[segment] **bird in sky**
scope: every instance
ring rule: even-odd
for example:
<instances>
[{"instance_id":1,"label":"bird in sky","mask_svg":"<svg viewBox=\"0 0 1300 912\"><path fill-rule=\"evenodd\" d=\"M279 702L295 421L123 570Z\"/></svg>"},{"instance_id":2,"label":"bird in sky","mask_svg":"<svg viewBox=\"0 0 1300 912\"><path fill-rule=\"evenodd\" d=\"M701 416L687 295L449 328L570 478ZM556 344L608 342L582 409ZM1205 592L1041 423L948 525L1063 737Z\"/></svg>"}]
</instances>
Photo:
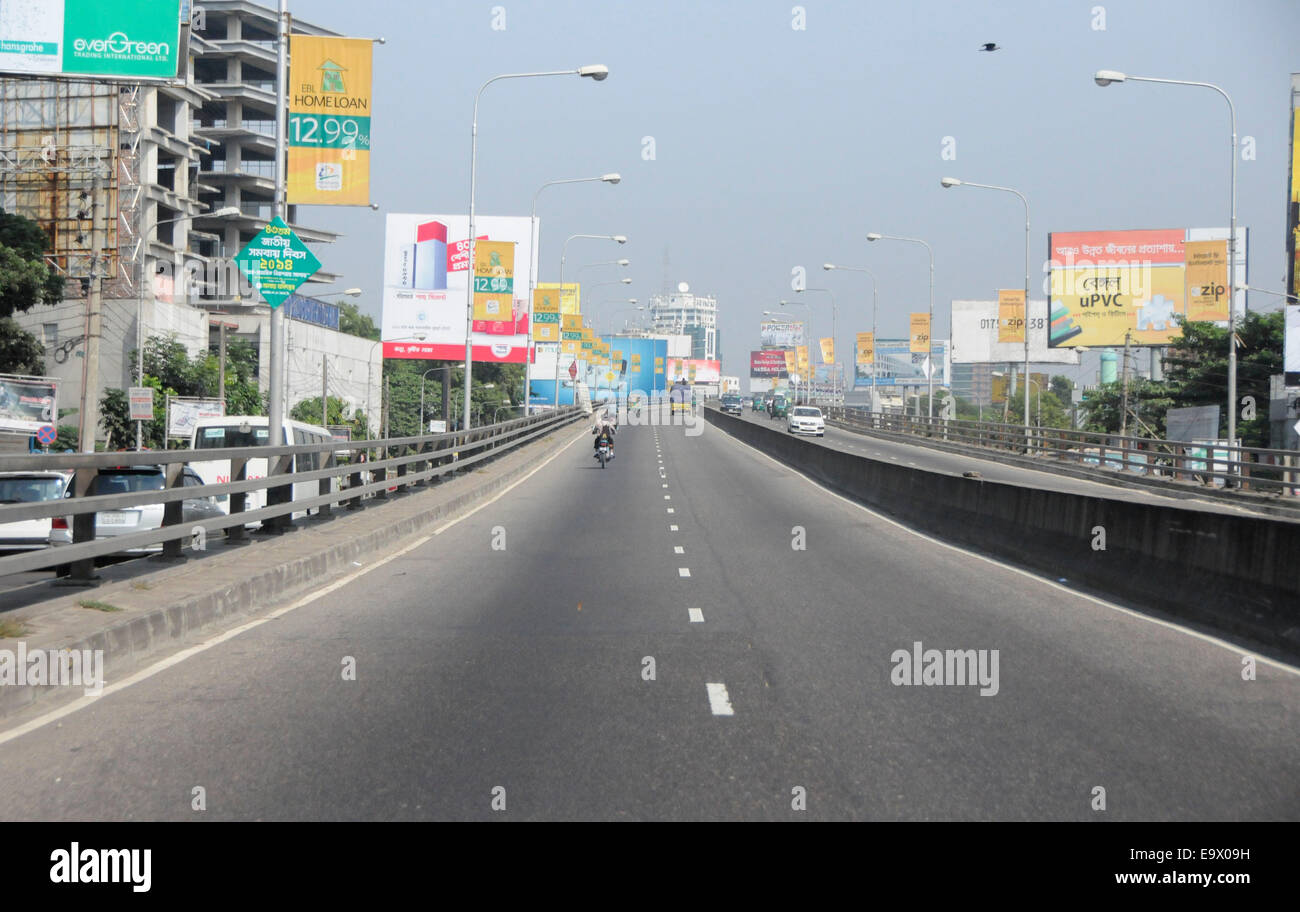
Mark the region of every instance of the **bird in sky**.
<instances>
[{"instance_id":1,"label":"bird in sky","mask_svg":"<svg viewBox=\"0 0 1300 912\"><path fill-rule=\"evenodd\" d=\"M980 50L986 52L992 52L1000 49L1000 46L993 42L988 42L981 46Z\"/></svg>"}]
</instances>

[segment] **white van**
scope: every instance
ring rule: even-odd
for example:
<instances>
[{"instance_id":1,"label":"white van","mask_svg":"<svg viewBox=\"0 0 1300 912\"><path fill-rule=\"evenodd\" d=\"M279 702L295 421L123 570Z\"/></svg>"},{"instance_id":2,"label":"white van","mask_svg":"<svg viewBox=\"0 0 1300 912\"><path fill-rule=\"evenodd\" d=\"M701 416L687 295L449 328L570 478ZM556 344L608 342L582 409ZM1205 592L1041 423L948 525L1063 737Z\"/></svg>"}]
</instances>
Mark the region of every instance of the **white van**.
<instances>
[{"instance_id":1,"label":"white van","mask_svg":"<svg viewBox=\"0 0 1300 912\"><path fill-rule=\"evenodd\" d=\"M191 441L191 449L196 450L270 446L269 419L265 416L223 416L197 419ZM332 442L336 438L328 429L292 420L284 420L284 440L288 446ZM230 460L203 460L197 457L189 463L205 484L222 484L231 482ZM295 457L294 471L311 471L323 467L326 452L318 452ZM246 480L266 478L267 459L249 459L246 468ZM319 493L317 480L294 484L294 501L315 496ZM248 512L266 506L266 489L246 493L245 508ZM222 511L229 514L229 495L220 495L217 499ZM296 512L295 517L305 514Z\"/></svg>"}]
</instances>

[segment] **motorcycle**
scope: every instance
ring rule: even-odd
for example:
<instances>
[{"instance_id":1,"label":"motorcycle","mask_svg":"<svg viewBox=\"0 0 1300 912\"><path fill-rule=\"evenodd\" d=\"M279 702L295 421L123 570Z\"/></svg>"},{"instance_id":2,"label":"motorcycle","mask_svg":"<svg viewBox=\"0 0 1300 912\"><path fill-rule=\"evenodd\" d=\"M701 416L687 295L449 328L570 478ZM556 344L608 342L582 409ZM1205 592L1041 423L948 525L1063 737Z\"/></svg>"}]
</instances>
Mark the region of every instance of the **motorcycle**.
<instances>
[{"instance_id":1,"label":"motorcycle","mask_svg":"<svg viewBox=\"0 0 1300 912\"><path fill-rule=\"evenodd\" d=\"M600 461L602 470L606 467L606 463L613 458L612 448L607 444L603 444L596 449L595 457Z\"/></svg>"}]
</instances>

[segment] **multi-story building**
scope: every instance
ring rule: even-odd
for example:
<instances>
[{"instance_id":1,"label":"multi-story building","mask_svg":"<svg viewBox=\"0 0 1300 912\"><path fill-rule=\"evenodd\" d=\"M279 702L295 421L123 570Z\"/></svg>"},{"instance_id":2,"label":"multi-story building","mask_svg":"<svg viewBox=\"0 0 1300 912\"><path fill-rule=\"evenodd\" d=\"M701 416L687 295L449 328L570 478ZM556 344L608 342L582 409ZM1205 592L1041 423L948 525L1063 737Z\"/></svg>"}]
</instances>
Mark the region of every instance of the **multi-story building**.
<instances>
[{"instance_id":1,"label":"multi-story building","mask_svg":"<svg viewBox=\"0 0 1300 912\"><path fill-rule=\"evenodd\" d=\"M46 345L48 374L60 380L59 403L73 408L81 397L81 350L87 330L82 278L89 274L91 232L86 230L90 200L98 200L107 243L97 401L105 389L133 385L137 367L130 356L142 335L173 335L193 353L213 347L220 325L257 346L263 387L269 378L269 307L256 297L231 260L271 217L274 197L276 10L245 0L205 0L189 39L184 83L127 85L61 80L0 79L0 207L38 220L53 240L49 261L69 279L65 301L54 307L36 307L16 320ZM379 400L380 371L368 369L375 354L371 342L317 326L297 333L289 326L297 360L316 366L289 371L287 406L320 393L321 357L331 358L331 392L358 408ZM288 206L285 221L311 246L333 241L337 234L301 223L297 206ZM334 33L294 17L294 32L326 36ZM339 278L324 269L311 279L317 287Z\"/></svg>"},{"instance_id":2,"label":"multi-story building","mask_svg":"<svg viewBox=\"0 0 1300 912\"><path fill-rule=\"evenodd\" d=\"M667 335L687 335L691 337L691 358L709 360L720 360L720 349L717 325L717 301L715 297L690 293L687 283L680 283L677 292L653 295L650 300L650 317L655 333Z\"/></svg>"}]
</instances>

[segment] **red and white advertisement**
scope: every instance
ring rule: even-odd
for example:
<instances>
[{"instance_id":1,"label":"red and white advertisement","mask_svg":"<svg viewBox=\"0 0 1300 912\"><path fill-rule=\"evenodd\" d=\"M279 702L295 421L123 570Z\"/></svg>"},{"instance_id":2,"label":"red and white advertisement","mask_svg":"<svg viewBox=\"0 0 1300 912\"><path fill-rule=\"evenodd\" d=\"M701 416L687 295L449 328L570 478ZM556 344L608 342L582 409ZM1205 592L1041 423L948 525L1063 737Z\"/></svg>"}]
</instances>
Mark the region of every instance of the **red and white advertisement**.
<instances>
[{"instance_id":1,"label":"red and white advertisement","mask_svg":"<svg viewBox=\"0 0 1300 912\"><path fill-rule=\"evenodd\" d=\"M704 383L715 384L720 382L720 361L713 360L669 358L666 364L668 384L680 381L692 384Z\"/></svg>"},{"instance_id":2,"label":"red and white advertisement","mask_svg":"<svg viewBox=\"0 0 1300 912\"><path fill-rule=\"evenodd\" d=\"M786 365L785 353L781 350L769 350L765 351L751 351L750 375L752 378L784 379L788 377Z\"/></svg>"},{"instance_id":3,"label":"red and white advertisement","mask_svg":"<svg viewBox=\"0 0 1300 912\"><path fill-rule=\"evenodd\" d=\"M1097 231L1051 233L1051 257L1058 265L1067 266L1083 261L1094 263L1127 262L1147 262L1151 264L1183 264L1185 256L1184 245L1186 233L1184 229Z\"/></svg>"}]
</instances>

